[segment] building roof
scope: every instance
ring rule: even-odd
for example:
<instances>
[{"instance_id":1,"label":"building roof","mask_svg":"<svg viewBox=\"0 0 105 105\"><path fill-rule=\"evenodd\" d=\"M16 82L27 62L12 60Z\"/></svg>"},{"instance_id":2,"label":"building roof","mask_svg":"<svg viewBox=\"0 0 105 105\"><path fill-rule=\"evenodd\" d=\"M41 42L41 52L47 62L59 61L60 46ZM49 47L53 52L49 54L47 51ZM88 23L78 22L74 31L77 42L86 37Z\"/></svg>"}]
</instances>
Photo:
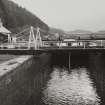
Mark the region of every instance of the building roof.
<instances>
[{"instance_id":1,"label":"building roof","mask_svg":"<svg viewBox=\"0 0 105 105\"><path fill-rule=\"evenodd\" d=\"M0 18L0 33L4 34L5 35L9 34L10 33L12 32L10 31L6 28L4 27L2 22Z\"/></svg>"},{"instance_id":2,"label":"building roof","mask_svg":"<svg viewBox=\"0 0 105 105\"><path fill-rule=\"evenodd\" d=\"M1 28L0 26L0 33L6 34L11 33L9 30L2 26Z\"/></svg>"}]
</instances>

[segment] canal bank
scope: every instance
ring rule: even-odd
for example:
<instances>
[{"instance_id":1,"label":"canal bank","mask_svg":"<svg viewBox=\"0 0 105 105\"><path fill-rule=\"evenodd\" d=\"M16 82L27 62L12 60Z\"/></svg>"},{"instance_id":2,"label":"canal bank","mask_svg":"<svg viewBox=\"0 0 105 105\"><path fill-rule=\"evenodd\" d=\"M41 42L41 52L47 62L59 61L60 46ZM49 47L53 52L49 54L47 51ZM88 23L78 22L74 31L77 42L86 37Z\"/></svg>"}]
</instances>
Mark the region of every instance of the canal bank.
<instances>
[{"instance_id":1,"label":"canal bank","mask_svg":"<svg viewBox=\"0 0 105 105\"><path fill-rule=\"evenodd\" d=\"M71 54L71 69L69 69L65 66L68 60L68 55L64 54L65 53L55 54L50 54L44 53L39 56L29 56L29 58L22 63L22 64L12 71L7 73L9 75L4 75L3 78L4 81L0 83L2 83L0 92L3 93L4 97L0 99L3 100L0 104L3 105L54 105L83 105L104 105L104 95L105 97L104 84L105 82L102 80L105 80L104 73L105 54L101 53L85 54L86 53L78 54ZM6 85L4 84L6 79L8 80ZM11 79L9 81L8 77L9 78L13 78L11 83ZM22 58L27 58L26 56ZM13 63L11 64L10 62L11 66Z\"/></svg>"},{"instance_id":2,"label":"canal bank","mask_svg":"<svg viewBox=\"0 0 105 105\"><path fill-rule=\"evenodd\" d=\"M89 65L90 68L88 68L90 72L90 76L94 83L94 85L97 89L97 92L101 98L101 100L100 105L105 105L105 53L94 53L96 54L93 53L91 54L89 60L90 58L90 65L89 63L90 67Z\"/></svg>"},{"instance_id":3,"label":"canal bank","mask_svg":"<svg viewBox=\"0 0 105 105\"><path fill-rule=\"evenodd\" d=\"M35 94L35 88L37 87L37 83L39 84L38 78L37 75L40 71L40 70L48 65L49 59L49 55L47 54L42 54L38 56L29 56L25 55L23 56L19 56L15 58L2 63L1 65L0 63L0 105L24 105L28 103L27 101L29 100L31 96L36 96L31 94ZM41 75L40 76L41 78Z\"/></svg>"}]
</instances>

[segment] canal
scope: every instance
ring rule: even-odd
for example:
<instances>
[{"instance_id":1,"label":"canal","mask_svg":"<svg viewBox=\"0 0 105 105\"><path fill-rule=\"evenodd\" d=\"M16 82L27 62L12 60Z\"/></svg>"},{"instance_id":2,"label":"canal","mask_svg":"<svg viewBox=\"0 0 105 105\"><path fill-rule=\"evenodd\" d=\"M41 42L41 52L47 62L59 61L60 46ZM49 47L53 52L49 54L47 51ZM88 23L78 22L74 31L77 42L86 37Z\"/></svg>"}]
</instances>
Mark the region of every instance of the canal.
<instances>
[{"instance_id":1,"label":"canal","mask_svg":"<svg viewBox=\"0 0 105 105\"><path fill-rule=\"evenodd\" d=\"M105 103L105 59L105 54L103 53L89 53L91 54L85 53L79 53L71 54L70 64L71 68L69 70L68 67L69 64L68 59L68 54L60 53L56 54L52 54L50 61L51 62L47 64L42 68L35 73L34 82L34 91L32 95L29 100L24 104L27 105L104 105ZM38 64L40 67L40 63L42 62L42 60L38 60ZM45 58L44 58L43 61L47 59Z\"/></svg>"}]
</instances>

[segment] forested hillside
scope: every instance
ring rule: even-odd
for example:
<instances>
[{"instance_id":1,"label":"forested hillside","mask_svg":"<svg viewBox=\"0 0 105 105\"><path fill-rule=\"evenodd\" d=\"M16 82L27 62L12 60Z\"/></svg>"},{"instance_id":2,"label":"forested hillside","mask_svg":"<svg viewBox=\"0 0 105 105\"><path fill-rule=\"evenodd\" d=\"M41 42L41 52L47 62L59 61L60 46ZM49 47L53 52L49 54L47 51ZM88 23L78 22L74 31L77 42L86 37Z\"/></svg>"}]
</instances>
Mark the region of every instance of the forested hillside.
<instances>
[{"instance_id":1,"label":"forested hillside","mask_svg":"<svg viewBox=\"0 0 105 105\"><path fill-rule=\"evenodd\" d=\"M27 10L26 9L21 7L14 3L9 0L0 0L0 16L3 22L5 27L6 27L12 31L17 32L21 30L23 28L28 26L32 26L31 25L35 27L39 26L41 28L48 31L49 28L48 27L45 23L41 21L38 17L31 13Z\"/></svg>"}]
</instances>

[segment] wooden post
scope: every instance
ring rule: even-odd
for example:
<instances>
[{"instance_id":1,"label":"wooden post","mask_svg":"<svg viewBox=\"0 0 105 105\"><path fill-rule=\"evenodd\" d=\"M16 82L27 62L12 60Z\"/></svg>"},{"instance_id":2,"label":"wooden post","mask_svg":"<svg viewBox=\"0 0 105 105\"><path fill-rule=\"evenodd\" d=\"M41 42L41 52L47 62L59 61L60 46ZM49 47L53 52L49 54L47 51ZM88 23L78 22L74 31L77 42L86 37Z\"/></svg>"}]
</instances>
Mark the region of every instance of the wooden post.
<instances>
[{"instance_id":1,"label":"wooden post","mask_svg":"<svg viewBox=\"0 0 105 105\"><path fill-rule=\"evenodd\" d=\"M101 48L103 45L103 41L101 39Z\"/></svg>"},{"instance_id":2,"label":"wooden post","mask_svg":"<svg viewBox=\"0 0 105 105\"><path fill-rule=\"evenodd\" d=\"M86 48L85 44L85 40L84 43L84 48Z\"/></svg>"},{"instance_id":3,"label":"wooden post","mask_svg":"<svg viewBox=\"0 0 105 105\"><path fill-rule=\"evenodd\" d=\"M11 43L11 38L9 33L8 36L8 43Z\"/></svg>"},{"instance_id":4,"label":"wooden post","mask_svg":"<svg viewBox=\"0 0 105 105\"><path fill-rule=\"evenodd\" d=\"M28 44L28 49L30 49L31 45L31 32L30 32Z\"/></svg>"},{"instance_id":5,"label":"wooden post","mask_svg":"<svg viewBox=\"0 0 105 105\"><path fill-rule=\"evenodd\" d=\"M70 63L71 59L71 53L69 51L69 71L71 68L71 61Z\"/></svg>"}]
</instances>

